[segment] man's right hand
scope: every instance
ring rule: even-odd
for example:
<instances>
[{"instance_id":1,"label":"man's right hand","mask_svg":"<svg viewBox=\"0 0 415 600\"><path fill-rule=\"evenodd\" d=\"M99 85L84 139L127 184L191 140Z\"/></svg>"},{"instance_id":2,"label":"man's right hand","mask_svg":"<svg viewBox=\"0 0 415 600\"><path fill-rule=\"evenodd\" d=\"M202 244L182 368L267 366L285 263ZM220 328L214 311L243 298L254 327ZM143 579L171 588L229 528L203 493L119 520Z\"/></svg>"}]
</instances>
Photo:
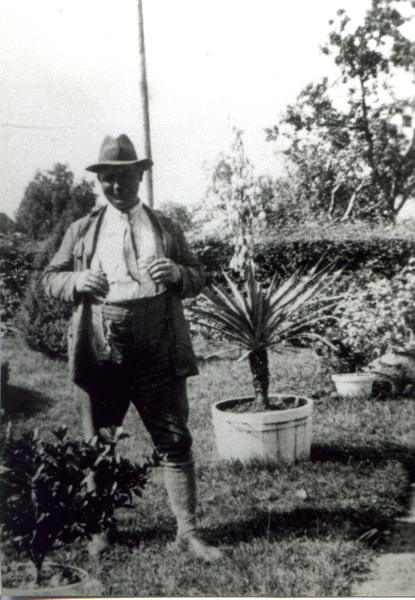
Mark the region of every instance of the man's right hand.
<instances>
[{"instance_id":1,"label":"man's right hand","mask_svg":"<svg viewBox=\"0 0 415 600\"><path fill-rule=\"evenodd\" d=\"M110 287L106 274L101 271L98 271L89 269L78 273L77 282L76 280L75 288L78 293L88 293L98 297L104 297L108 294Z\"/></svg>"}]
</instances>

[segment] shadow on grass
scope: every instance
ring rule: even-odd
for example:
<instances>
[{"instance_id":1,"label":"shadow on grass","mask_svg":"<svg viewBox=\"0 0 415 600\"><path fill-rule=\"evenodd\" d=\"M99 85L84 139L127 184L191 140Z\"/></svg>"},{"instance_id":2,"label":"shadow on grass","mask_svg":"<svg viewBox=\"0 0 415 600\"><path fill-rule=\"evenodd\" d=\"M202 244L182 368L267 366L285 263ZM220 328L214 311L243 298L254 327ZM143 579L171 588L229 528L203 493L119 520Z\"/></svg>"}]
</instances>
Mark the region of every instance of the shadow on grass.
<instances>
[{"instance_id":1,"label":"shadow on grass","mask_svg":"<svg viewBox=\"0 0 415 600\"><path fill-rule=\"evenodd\" d=\"M54 400L48 396L36 391L12 385L7 386L7 393L1 398L1 407L5 418L14 417L31 417L50 408L54 404Z\"/></svg>"},{"instance_id":2,"label":"shadow on grass","mask_svg":"<svg viewBox=\"0 0 415 600\"><path fill-rule=\"evenodd\" d=\"M401 463L407 472L410 483L415 482L415 448L411 448L392 442L384 442L380 445L376 446L370 445L340 444L336 442L324 444L316 444L312 446L310 460L313 462L326 462L324 461L337 462L344 464L369 462L373 465L377 465L387 460L395 460Z\"/></svg>"},{"instance_id":3,"label":"shadow on grass","mask_svg":"<svg viewBox=\"0 0 415 600\"><path fill-rule=\"evenodd\" d=\"M396 554L413 552L411 553L415 553L415 522L410 522L403 520L402 521L398 520L395 524L393 530L393 534L389 544L388 543L387 552Z\"/></svg>"},{"instance_id":4,"label":"shadow on grass","mask_svg":"<svg viewBox=\"0 0 415 600\"><path fill-rule=\"evenodd\" d=\"M209 543L220 546L233 545L240 543L249 543L255 538L262 538L272 542L295 537L300 538L305 535L310 539L316 539L334 534L345 540L356 539L373 531L373 542L379 542L383 531L387 529L390 520L380 516L375 507L366 510L344 509L326 509L307 507L300 507L288 513L270 512L257 509L256 515L249 519L220 523L215 527L202 529L202 537ZM129 530L113 531L111 541L131 547L137 547L142 541L149 542L170 543L174 541L175 535L175 526L172 518L171 524L167 522L163 525L133 531Z\"/></svg>"},{"instance_id":5,"label":"shadow on grass","mask_svg":"<svg viewBox=\"0 0 415 600\"><path fill-rule=\"evenodd\" d=\"M248 543L254 538L263 538L270 542L278 541L285 539L299 538L306 536L310 539L317 539L335 535L339 538L346 540L356 539L362 536L368 536L369 532L373 532L373 542L378 542L389 522L386 518L380 516L375 507L364 510L358 510L350 508L342 509L328 509L308 507L302 507L286 513L280 513L276 511L267 512L258 510L258 515L248 520L229 522L218 527L205 532L205 538L212 543L227 544L233 544L241 542Z\"/></svg>"},{"instance_id":6,"label":"shadow on grass","mask_svg":"<svg viewBox=\"0 0 415 600\"><path fill-rule=\"evenodd\" d=\"M110 542L124 545L128 547L138 547L141 542L152 542L156 541L160 543L165 544L173 542L175 538L175 526L172 519L171 525L153 527L149 528L148 527L133 531L129 530L115 530L111 532L110 538Z\"/></svg>"}]
</instances>

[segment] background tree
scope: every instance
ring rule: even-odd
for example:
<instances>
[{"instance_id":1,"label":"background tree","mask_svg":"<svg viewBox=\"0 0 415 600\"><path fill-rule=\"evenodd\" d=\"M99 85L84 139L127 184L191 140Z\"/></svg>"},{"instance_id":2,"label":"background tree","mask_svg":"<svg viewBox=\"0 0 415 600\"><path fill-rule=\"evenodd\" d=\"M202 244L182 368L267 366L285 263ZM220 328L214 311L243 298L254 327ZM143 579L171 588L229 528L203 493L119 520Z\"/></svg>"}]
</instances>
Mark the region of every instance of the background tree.
<instances>
[{"instance_id":1,"label":"background tree","mask_svg":"<svg viewBox=\"0 0 415 600\"><path fill-rule=\"evenodd\" d=\"M74 174L64 165L57 163L54 169L45 173L38 172L33 180L26 189L23 198L16 215L16 228L33 240L42 241L52 237L55 242L55 246L59 245L63 235L70 223L86 214L94 206L96 195L93 190L93 184L83 179L80 184L74 184Z\"/></svg>"},{"instance_id":2,"label":"background tree","mask_svg":"<svg viewBox=\"0 0 415 600\"><path fill-rule=\"evenodd\" d=\"M74 184L74 174L64 165L56 164L53 170L44 173L38 172L27 188L16 215L16 226L19 233L3 238L0 250L5 273L1 286L2 301L5 308L2 313L10 329L16 328L22 331L27 343L33 348L51 355L65 357L67 350L67 322L71 312L71 306L59 303L46 297L41 281L43 271L60 245L63 236L71 222L87 214L94 205L96 196L93 190L93 184L83 180L78 184Z\"/></svg>"},{"instance_id":3,"label":"background tree","mask_svg":"<svg viewBox=\"0 0 415 600\"><path fill-rule=\"evenodd\" d=\"M414 14L415 2L411 0L373 0L363 22L354 31L350 31L350 20L343 10L338 11L327 45L322 48L323 53L332 56L339 70L339 78L331 84L327 78L316 84L309 84L298 96L296 104L288 106L278 125L267 131L269 140L275 140L282 134L290 144L284 153L295 166L296 195L300 201L309 202L313 214L335 220L346 220L353 216L361 219L394 218L415 189L415 133L413 128L414 96L397 98L397 81L404 78L408 84L415 74L415 42L408 39L401 30Z\"/></svg>"},{"instance_id":4,"label":"background tree","mask_svg":"<svg viewBox=\"0 0 415 600\"><path fill-rule=\"evenodd\" d=\"M4 213L0 213L0 234L7 235L13 233L15 230L15 224L13 220Z\"/></svg>"}]
</instances>

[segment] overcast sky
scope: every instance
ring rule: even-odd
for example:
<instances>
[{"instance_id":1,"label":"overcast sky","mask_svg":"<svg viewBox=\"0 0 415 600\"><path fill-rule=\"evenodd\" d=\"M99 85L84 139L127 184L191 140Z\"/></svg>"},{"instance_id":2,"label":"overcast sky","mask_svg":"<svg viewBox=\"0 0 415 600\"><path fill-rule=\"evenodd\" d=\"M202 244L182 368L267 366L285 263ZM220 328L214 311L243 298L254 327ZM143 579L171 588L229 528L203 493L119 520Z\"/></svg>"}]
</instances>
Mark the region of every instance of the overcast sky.
<instances>
[{"instance_id":1,"label":"overcast sky","mask_svg":"<svg viewBox=\"0 0 415 600\"><path fill-rule=\"evenodd\" d=\"M272 126L285 105L293 100L305 84L318 80L331 69L331 59L319 54L319 45L325 43L329 29L328 21L343 7L353 17L361 20L370 0L215 0L143 0L154 174L155 207L166 201L189 204L202 198L208 183L207 170L220 152L229 149L233 124L244 130L247 152L259 173L275 173L279 163L274 156L275 144L265 142L264 128ZM139 96L137 0L0 0L0 40L1 72L0 111L2 196L0 210L13 217L26 187L38 170L49 170L58 162L67 164L79 182L82 177L95 178L83 169L97 160L100 145L106 135L129 134L141 155L143 149Z\"/></svg>"}]
</instances>

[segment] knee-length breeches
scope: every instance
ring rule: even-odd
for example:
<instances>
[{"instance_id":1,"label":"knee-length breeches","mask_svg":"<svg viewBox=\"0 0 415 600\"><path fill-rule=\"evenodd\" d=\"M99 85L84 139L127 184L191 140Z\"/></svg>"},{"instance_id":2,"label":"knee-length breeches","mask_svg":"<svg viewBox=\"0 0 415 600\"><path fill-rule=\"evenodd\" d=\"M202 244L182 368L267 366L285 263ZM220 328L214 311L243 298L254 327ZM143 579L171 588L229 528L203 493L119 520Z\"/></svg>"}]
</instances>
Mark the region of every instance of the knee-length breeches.
<instances>
[{"instance_id":1,"label":"knee-length breeches","mask_svg":"<svg viewBox=\"0 0 415 600\"><path fill-rule=\"evenodd\" d=\"M93 424L95 429L121 425L131 401L135 406L151 437L156 449L164 462L177 463L191 462L191 450L192 440L187 425L189 409L186 387L186 378L177 376L174 370L172 359L172 333L168 317L165 294L161 294L153 298L145 298L135 301L132 308L115 307L106 305L102 306L104 333L110 348L110 358L101 363L97 372L97 377L89 391Z\"/></svg>"}]
</instances>

